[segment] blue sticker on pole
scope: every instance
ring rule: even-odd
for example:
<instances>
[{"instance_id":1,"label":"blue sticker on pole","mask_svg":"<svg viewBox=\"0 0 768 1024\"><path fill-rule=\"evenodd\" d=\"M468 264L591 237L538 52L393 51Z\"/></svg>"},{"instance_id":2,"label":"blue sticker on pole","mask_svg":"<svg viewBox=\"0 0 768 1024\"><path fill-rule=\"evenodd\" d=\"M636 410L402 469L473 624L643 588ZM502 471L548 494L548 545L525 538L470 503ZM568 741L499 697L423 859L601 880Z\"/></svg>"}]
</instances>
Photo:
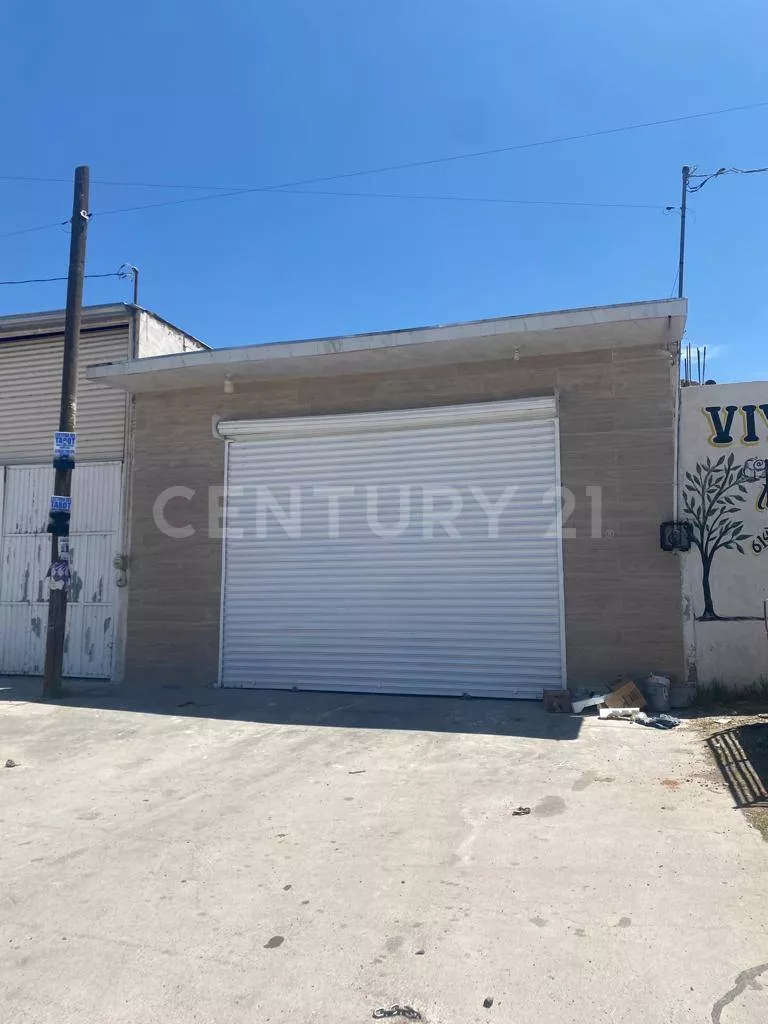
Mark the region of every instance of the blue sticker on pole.
<instances>
[{"instance_id":1,"label":"blue sticker on pole","mask_svg":"<svg viewBox=\"0 0 768 1024\"><path fill-rule=\"evenodd\" d=\"M71 513L71 505L72 501L71 497L59 496L53 495L50 500L50 513Z\"/></svg>"},{"instance_id":2,"label":"blue sticker on pole","mask_svg":"<svg viewBox=\"0 0 768 1024\"><path fill-rule=\"evenodd\" d=\"M76 442L76 433L72 432L55 432L54 437L54 458L59 459L73 460L75 456Z\"/></svg>"}]
</instances>

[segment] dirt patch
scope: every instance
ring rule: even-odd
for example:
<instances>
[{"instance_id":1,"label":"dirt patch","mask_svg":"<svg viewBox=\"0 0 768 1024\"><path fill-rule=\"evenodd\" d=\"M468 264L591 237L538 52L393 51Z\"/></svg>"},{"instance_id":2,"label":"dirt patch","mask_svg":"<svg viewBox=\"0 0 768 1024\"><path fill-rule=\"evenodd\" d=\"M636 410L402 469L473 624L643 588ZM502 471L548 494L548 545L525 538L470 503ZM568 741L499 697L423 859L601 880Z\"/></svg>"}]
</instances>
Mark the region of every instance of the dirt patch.
<instances>
[{"instance_id":1,"label":"dirt patch","mask_svg":"<svg viewBox=\"0 0 768 1024\"><path fill-rule=\"evenodd\" d=\"M718 709L719 713L696 718L692 722L706 743L712 763L712 777L719 786L725 784L737 808L743 811L748 822L768 841L768 711L765 704L757 705L751 700L748 705Z\"/></svg>"},{"instance_id":2,"label":"dirt patch","mask_svg":"<svg viewBox=\"0 0 768 1024\"><path fill-rule=\"evenodd\" d=\"M566 810L566 803L563 798L557 795L553 795L543 798L534 808L534 813L540 816L549 817L561 814Z\"/></svg>"},{"instance_id":3,"label":"dirt patch","mask_svg":"<svg viewBox=\"0 0 768 1024\"><path fill-rule=\"evenodd\" d=\"M745 810L745 815L748 821L761 835L764 841L768 842L768 808L764 807L753 807Z\"/></svg>"}]
</instances>

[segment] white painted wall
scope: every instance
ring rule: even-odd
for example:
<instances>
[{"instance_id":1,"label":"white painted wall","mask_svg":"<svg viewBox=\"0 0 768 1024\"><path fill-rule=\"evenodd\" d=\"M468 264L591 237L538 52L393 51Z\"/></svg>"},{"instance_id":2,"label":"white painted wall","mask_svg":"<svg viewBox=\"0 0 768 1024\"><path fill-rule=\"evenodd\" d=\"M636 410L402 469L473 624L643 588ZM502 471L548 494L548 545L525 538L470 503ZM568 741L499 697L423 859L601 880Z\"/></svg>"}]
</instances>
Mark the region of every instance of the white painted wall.
<instances>
[{"instance_id":1,"label":"white painted wall","mask_svg":"<svg viewBox=\"0 0 768 1024\"><path fill-rule=\"evenodd\" d=\"M704 684L719 681L735 688L768 678L768 636L763 607L768 594L768 381L753 382L690 387L682 389L680 436L680 518L693 523L698 545L682 556L683 604L688 676ZM710 606L705 599L705 566L709 560Z\"/></svg>"},{"instance_id":2,"label":"white painted wall","mask_svg":"<svg viewBox=\"0 0 768 1024\"><path fill-rule=\"evenodd\" d=\"M146 358L172 354L205 350L206 346L189 335L146 310L139 310L137 320L138 325L136 358Z\"/></svg>"}]
</instances>

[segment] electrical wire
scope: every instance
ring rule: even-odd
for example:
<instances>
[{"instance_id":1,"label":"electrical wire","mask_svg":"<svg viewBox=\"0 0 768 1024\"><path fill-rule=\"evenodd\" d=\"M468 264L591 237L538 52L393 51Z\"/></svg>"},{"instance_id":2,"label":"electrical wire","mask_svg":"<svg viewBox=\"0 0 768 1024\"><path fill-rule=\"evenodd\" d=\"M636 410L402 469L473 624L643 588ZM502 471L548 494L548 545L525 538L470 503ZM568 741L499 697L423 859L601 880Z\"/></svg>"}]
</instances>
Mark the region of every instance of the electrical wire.
<instances>
[{"instance_id":1,"label":"electrical wire","mask_svg":"<svg viewBox=\"0 0 768 1024\"><path fill-rule=\"evenodd\" d=\"M94 179L91 183L109 186L212 191L219 191L229 194L239 194L288 188L331 181L466 160L576 141L584 140L726 114L767 107L768 100L748 104L683 115L588 132L458 154L406 162L275 184L255 187L214 185L191 185L172 183L118 181ZM38 182L70 182L69 178L58 178L0 175L0 180Z\"/></svg>"},{"instance_id":2,"label":"electrical wire","mask_svg":"<svg viewBox=\"0 0 768 1024\"><path fill-rule=\"evenodd\" d=\"M417 161L300 180L276 185L229 189L223 186L215 186L216 191L208 195L114 209L102 212L101 216L211 200L261 192L287 191L304 185L315 184L374 174L384 173L457 161L594 138L722 114L768 106L768 100L752 104L704 112L573 135L462 154ZM173 186L178 188L201 189L204 186ZM171 187L146 183L142 183L144 187Z\"/></svg>"},{"instance_id":3,"label":"electrical wire","mask_svg":"<svg viewBox=\"0 0 768 1024\"><path fill-rule=\"evenodd\" d=\"M660 204L549 200L534 200L499 197L480 197L431 194L329 191L285 188L273 188L268 190L244 190L248 192L265 192L334 198L378 199L461 203L582 208L643 209L664 212L668 209ZM245 194L241 189L231 192L145 204L91 212L91 219L125 213L185 204ZM0 235L0 239L20 234L69 224L68 220Z\"/></svg>"},{"instance_id":4,"label":"electrical wire","mask_svg":"<svg viewBox=\"0 0 768 1024\"><path fill-rule=\"evenodd\" d=\"M313 196L370 199L396 199L427 201L547 206L647 209L663 211L664 207L660 204L614 203L519 199L499 197L474 197L430 194L326 191L285 188L272 188L270 192L278 194L289 194ZM157 203L117 208L101 211L96 211L91 215L95 218L130 212L235 196L245 194L242 190L205 196L164 201Z\"/></svg>"},{"instance_id":5,"label":"electrical wire","mask_svg":"<svg viewBox=\"0 0 768 1024\"><path fill-rule=\"evenodd\" d=\"M59 282L68 280L67 276L60 276L56 277L50 277L31 279L14 280L0 281L0 286L13 285L22 285L36 283ZM98 278L123 277L126 275L119 271L107 273L88 273L83 276L86 278Z\"/></svg>"},{"instance_id":6,"label":"electrical wire","mask_svg":"<svg viewBox=\"0 0 768 1024\"><path fill-rule=\"evenodd\" d=\"M675 295L677 288L679 272L679 268L675 270L675 275L672 287L668 296L671 298L677 297Z\"/></svg>"},{"instance_id":7,"label":"electrical wire","mask_svg":"<svg viewBox=\"0 0 768 1024\"><path fill-rule=\"evenodd\" d=\"M65 226L71 222L68 218L67 220L26 228L16 230L2 234L0 234L0 238L6 238L49 229L55 227Z\"/></svg>"},{"instance_id":8,"label":"electrical wire","mask_svg":"<svg viewBox=\"0 0 768 1024\"><path fill-rule=\"evenodd\" d=\"M288 192L300 186L458 161L611 135L736 112L761 108L768 106L767 100L748 104L622 126L613 128L455 155L440 157L293 181L281 184L242 188L230 188L226 186L207 186L94 180L94 184L128 187L141 187L192 190L215 190L211 194L155 203L110 209L100 212L97 216L104 216L263 192ZM491 202L521 205L576 206L601 206L619 208L639 207L658 208L649 204L606 204L485 198L396 194L350 193L331 193L310 190L300 194L331 195L378 198L400 198L466 202ZM0 239L66 225L69 220L0 234ZM39 182L69 182L69 179L3 175L0 180ZM700 191L710 176L690 191ZM734 173L757 173L765 169L750 171L729 170ZM729 172L723 168L713 176Z\"/></svg>"},{"instance_id":9,"label":"electrical wire","mask_svg":"<svg viewBox=\"0 0 768 1024\"><path fill-rule=\"evenodd\" d=\"M705 174L690 173L689 178L704 178L708 179L712 177L733 173L740 174L746 174L763 173L768 172L768 167L745 169L732 167L730 168L721 168L716 172Z\"/></svg>"},{"instance_id":10,"label":"electrical wire","mask_svg":"<svg viewBox=\"0 0 768 1024\"><path fill-rule=\"evenodd\" d=\"M709 181L727 174L755 174L768 172L768 167L761 167L752 169L730 168L721 168L714 172L707 174L690 174L688 179L701 179L697 185L688 185L688 193L694 193L699 192Z\"/></svg>"},{"instance_id":11,"label":"electrical wire","mask_svg":"<svg viewBox=\"0 0 768 1024\"><path fill-rule=\"evenodd\" d=\"M662 212L665 208L659 204L629 203L610 203L582 201L534 200L494 197L474 197L417 193L389 193L328 191L281 188L271 190L283 194L312 195L334 197L377 198L457 202L546 206L586 207L648 209Z\"/></svg>"}]
</instances>

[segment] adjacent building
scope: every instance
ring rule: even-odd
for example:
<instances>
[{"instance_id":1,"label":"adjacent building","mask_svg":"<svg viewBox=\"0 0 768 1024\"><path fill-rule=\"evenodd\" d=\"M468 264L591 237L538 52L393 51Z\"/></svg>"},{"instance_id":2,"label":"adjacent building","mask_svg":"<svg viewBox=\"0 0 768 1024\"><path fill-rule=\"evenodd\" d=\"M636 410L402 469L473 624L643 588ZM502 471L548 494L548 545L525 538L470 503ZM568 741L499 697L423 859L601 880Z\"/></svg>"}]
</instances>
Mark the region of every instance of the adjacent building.
<instances>
[{"instance_id":1,"label":"adjacent building","mask_svg":"<svg viewBox=\"0 0 768 1024\"><path fill-rule=\"evenodd\" d=\"M85 368L92 363L118 363L166 353L202 352L206 346L152 313L133 306L120 304L88 307L84 310L78 376L78 464L73 478L72 575L64 667L66 676L121 678L126 631L127 591L130 578L127 559L131 469L132 401L129 395L89 381ZM0 674L37 674L42 673L47 615L47 571L50 560L50 538L45 532L53 483L53 435L58 426L63 345L64 313L60 311L0 317Z\"/></svg>"},{"instance_id":2,"label":"adjacent building","mask_svg":"<svg viewBox=\"0 0 768 1024\"><path fill-rule=\"evenodd\" d=\"M621 671L641 676L654 669L680 676L685 673L679 557L659 550L659 524L675 515L680 342L687 312L685 300L661 300L382 333L204 351L199 345L146 359L136 348L88 350L82 442L86 457L120 475L127 458L132 464L132 488L111 484L128 514L106 521L89 501L80 501L95 535L125 528L126 535L102 547L98 572L80 568L83 626L73 619L70 667L97 634L116 635L102 605L119 600L106 551L125 553L125 669L129 682L198 682L231 686L538 698L544 689L609 681ZM29 558L30 582L15 568L11 592L24 607L22 625L42 615L41 562ZM26 460L45 463L53 423L46 422ZM5 530L15 551L20 520L12 511ZM95 409L114 409L108 432Z\"/></svg>"},{"instance_id":3,"label":"adjacent building","mask_svg":"<svg viewBox=\"0 0 768 1024\"><path fill-rule=\"evenodd\" d=\"M716 683L737 687L768 681L768 381L686 386L682 389L679 516L692 525L692 550L682 555L683 603L687 679L706 686Z\"/></svg>"}]
</instances>

